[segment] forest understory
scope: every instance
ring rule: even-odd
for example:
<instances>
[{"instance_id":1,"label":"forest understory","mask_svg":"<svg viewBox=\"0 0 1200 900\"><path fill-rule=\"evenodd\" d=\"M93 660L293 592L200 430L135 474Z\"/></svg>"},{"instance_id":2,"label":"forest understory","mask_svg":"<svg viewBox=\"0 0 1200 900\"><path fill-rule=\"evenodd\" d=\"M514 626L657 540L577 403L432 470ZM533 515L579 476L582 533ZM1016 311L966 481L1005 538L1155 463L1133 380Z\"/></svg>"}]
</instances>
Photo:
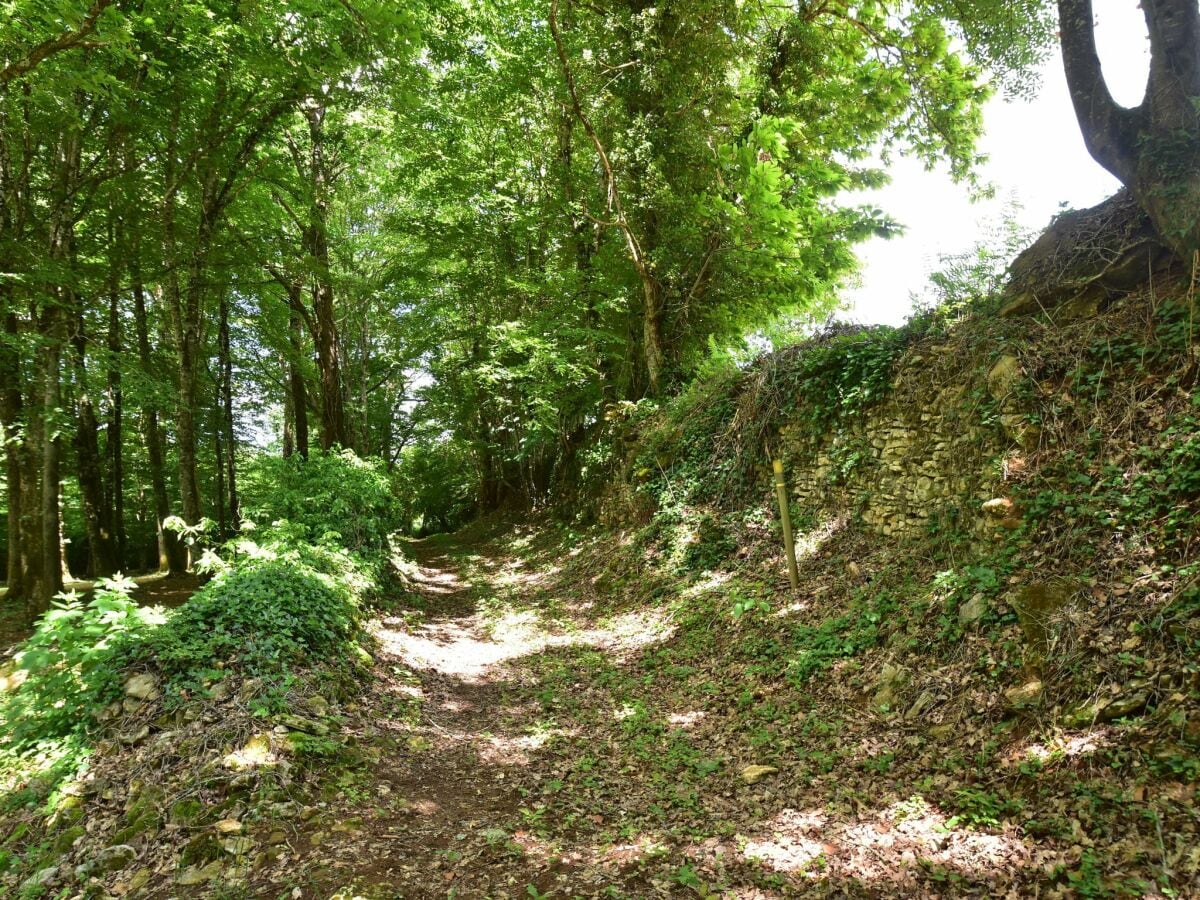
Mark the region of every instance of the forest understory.
<instances>
[{"instance_id":1,"label":"forest understory","mask_svg":"<svg viewBox=\"0 0 1200 900\"><path fill-rule=\"evenodd\" d=\"M662 409L621 408L610 419L591 481L549 511L494 513L455 533L416 539L391 532L395 503L383 468L347 453L258 461L248 470L246 502L262 522L202 555L196 594L169 611L147 605L182 598L179 578L97 582L89 597L59 602L1 671L7 736L0 815L4 889L19 897L515 898L520 897L1190 897L1199 889L1200 665L1198 394L1194 334L1195 282L1186 277L1108 299L1101 313L1056 321L935 313L902 329L839 329L700 380ZM789 473L799 588L790 588L763 437Z\"/></svg>"},{"instance_id":2,"label":"forest understory","mask_svg":"<svg viewBox=\"0 0 1200 900\"><path fill-rule=\"evenodd\" d=\"M1108 21L1089 0L799 0L1 0L0 5L0 738L0 896L19 900L687 897L756 900L797 897L1200 898L1200 2L1144 0L1126 45L1144 64L1144 98L1128 109L1113 98L1098 44ZM1018 203L887 301L911 311L902 326L839 322L869 241L900 236L907 210L881 210L879 188L921 166L982 200L986 184L985 129L997 98L1030 105L1052 76L1112 197L1086 210L1061 207L1039 238L1026 231Z\"/></svg>"},{"instance_id":3,"label":"forest understory","mask_svg":"<svg viewBox=\"0 0 1200 900\"><path fill-rule=\"evenodd\" d=\"M93 704L100 730L61 728L67 750L33 752L7 774L4 821L8 890L19 896L382 898L952 896L1025 897L1192 897L1200 884L1196 782L1200 769L1200 599L1196 578L1196 394L1184 288L1126 296L1099 317L1060 323L1031 337L1028 322L981 318L897 340L891 332L852 331L762 360L755 369L699 385L660 415L623 424L599 497L549 513L489 515L457 534L391 541L380 573L333 547L296 550L294 526L279 525L220 550L229 565L196 595L205 616L179 606L170 629L131 630L112 705ZM821 401L810 386L847 380L883 388L860 409L844 396L783 452L797 478L832 446L862 446L870 411L895 401L924 430L935 395L983 426L949 463L963 472L983 459L985 493L956 495L912 532L887 536L871 523L855 478L886 477L886 448L830 480L795 510L800 589L790 589L762 465L729 449L800 420ZM276 590L260 593L258 572L277 582L285 562L362 585L365 619L326 650L284 668L255 668L297 624L276 617ZM330 482L370 510L369 467L331 456L320 479L275 465L272 479L310 535L327 527L328 504L306 492ZM4 674L18 704L62 695L56 683L18 680L10 664ZM191 663L192 626L237 636ZM996 347L1015 356L1024 388L999 383ZM375 517L349 512L366 540ZM580 508L624 524L579 522ZM247 603L242 619L210 616ZM779 384L797 400L778 408ZM69 630L49 635L69 652Z\"/></svg>"},{"instance_id":4,"label":"forest understory","mask_svg":"<svg viewBox=\"0 0 1200 900\"><path fill-rule=\"evenodd\" d=\"M1200 867L1195 841L1195 702L1165 696L1155 715L1114 722L1065 722L1052 708L1014 710L982 661L991 652L980 635L949 645L936 618L897 631L920 646L901 657L934 691L925 710L890 712L875 703L879 670L895 657L880 622L880 644L855 657L835 647L838 665L801 689L780 666L780 649L803 623L836 617L852 590L913 552L846 529L803 565L804 589L791 595L770 550L682 587L657 572L627 533L580 534L556 522L492 521L459 534L405 544L402 588L371 628L376 644L361 690L327 702L309 685L274 719L248 716L236 679L200 712L206 765L198 765L194 733L157 724L150 740L129 723L100 751L78 793L87 804L86 832L53 827L72 839L58 871L93 862L114 845L135 849L87 887L86 895L352 898L962 896L1015 897L1130 896L1189 896ZM740 586L786 599L764 621L731 620L727 597ZM1127 614L1090 621L1086 637L1098 646L1128 645ZM1196 671L1190 654L1150 656L1154 676Z\"/></svg>"}]
</instances>

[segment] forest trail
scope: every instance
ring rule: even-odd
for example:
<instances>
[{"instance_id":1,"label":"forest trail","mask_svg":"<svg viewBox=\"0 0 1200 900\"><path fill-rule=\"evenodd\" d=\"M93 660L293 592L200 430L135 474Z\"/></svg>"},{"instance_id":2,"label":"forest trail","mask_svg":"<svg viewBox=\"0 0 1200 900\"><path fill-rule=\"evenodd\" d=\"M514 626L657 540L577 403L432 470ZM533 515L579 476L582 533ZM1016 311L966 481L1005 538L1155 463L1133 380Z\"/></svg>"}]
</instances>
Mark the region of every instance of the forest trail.
<instances>
[{"instance_id":1,"label":"forest trail","mask_svg":"<svg viewBox=\"0 0 1200 900\"><path fill-rule=\"evenodd\" d=\"M369 764L338 778L336 796L289 841L307 877L297 883L295 860L284 854L275 874L289 873L287 883L301 884L304 897L463 897L626 896L613 885L625 879L604 867L587 866L581 853L564 853L538 833L543 809L536 796L554 773L541 768L555 758L537 752L550 738L541 703L532 698L547 689L528 669L530 659L560 647L620 645L621 635L603 629L582 631L526 605L547 572L530 570L522 557L497 555L495 545L478 546L458 536L409 542L405 549L416 561L406 574L409 592L394 615L382 617L376 630L376 683L352 713L354 741ZM576 836L587 845L597 836L585 832ZM645 884L632 895L655 893Z\"/></svg>"},{"instance_id":2,"label":"forest trail","mask_svg":"<svg viewBox=\"0 0 1200 900\"><path fill-rule=\"evenodd\" d=\"M478 589L461 575L461 565L450 553L461 548L430 542L413 542L418 564L411 580L414 601L424 608L424 617L396 616L383 619L378 630L381 689L367 702L384 731L400 734L396 752L383 754L370 772L369 794L395 814L360 830L350 816L336 866L340 871L350 861L356 886L391 889L399 896L446 896L460 881L460 891L491 874L456 864L465 833L505 825L521 804L514 784L506 784L502 761L495 749L520 715L505 704L503 677L497 669L505 659L522 652L515 641L497 641L488 635L477 606ZM343 791L352 799L361 791ZM415 673L416 683L404 673Z\"/></svg>"},{"instance_id":3,"label":"forest trail","mask_svg":"<svg viewBox=\"0 0 1200 900\"><path fill-rule=\"evenodd\" d=\"M845 716L781 714L786 695L781 686L758 682L732 645L710 643L711 630L680 619L680 609L625 600L624 588L647 579L634 560L616 582L595 565L597 557L617 552L610 539L580 548L572 536L520 526L489 535L467 533L405 544L407 592L376 627L375 682L343 711L342 750L320 773L321 798L276 834L277 858L252 876L253 895L304 898L587 898L718 897L742 900L820 896L921 896L915 876L932 871L963 889L1017 897L1036 851L1010 826L988 834L955 827L948 814L920 800L894 801L914 794L935 761L914 757L904 773L872 764L881 747L899 748L910 735L842 705ZM766 763L774 774L747 780L746 767Z\"/></svg>"}]
</instances>

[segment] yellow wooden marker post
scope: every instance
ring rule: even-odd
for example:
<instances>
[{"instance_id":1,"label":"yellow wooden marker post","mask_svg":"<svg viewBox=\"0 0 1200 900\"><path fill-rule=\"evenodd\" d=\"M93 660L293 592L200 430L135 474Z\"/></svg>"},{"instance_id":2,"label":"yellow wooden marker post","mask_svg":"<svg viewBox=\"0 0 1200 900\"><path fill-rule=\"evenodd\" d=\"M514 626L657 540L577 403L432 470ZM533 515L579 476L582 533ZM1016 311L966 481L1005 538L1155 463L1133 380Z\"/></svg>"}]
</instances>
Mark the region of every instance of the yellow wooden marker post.
<instances>
[{"instance_id":1,"label":"yellow wooden marker post","mask_svg":"<svg viewBox=\"0 0 1200 900\"><path fill-rule=\"evenodd\" d=\"M790 582L793 590L799 589L799 578L788 498L787 486L785 482L783 464L779 458L772 461L776 489L780 511L784 542L788 562Z\"/></svg>"}]
</instances>

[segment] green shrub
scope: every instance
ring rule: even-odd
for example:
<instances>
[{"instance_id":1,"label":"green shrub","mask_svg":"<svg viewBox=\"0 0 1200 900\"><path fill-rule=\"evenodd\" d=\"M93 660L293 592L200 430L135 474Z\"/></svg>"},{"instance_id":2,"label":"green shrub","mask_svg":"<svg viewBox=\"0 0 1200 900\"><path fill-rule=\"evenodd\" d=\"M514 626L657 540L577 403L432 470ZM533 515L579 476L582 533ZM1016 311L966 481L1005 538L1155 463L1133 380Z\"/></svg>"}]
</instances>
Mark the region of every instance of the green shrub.
<instances>
[{"instance_id":1,"label":"green shrub","mask_svg":"<svg viewBox=\"0 0 1200 900\"><path fill-rule=\"evenodd\" d=\"M362 615L357 594L347 582L286 555L278 558L246 558L217 576L171 616L168 625L127 648L129 664L151 665L161 671L175 691L194 690L221 672L216 666L235 666L254 676L279 677L293 665L336 658L358 635Z\"/></svg>"},{"instance_id":2,"label":"green shrub","mask_svg":"<svg viewBox=\"0 0 1200 900\"><path fill-rule=\"evenodd\" d=\"M95 725L95 713L121 695L121 682L132 669L154 670L165 678L172 701L198 691L232 667L276 683L285 680L292 666L351 658L353 643L361 636L362 598L376 583L376 573L357 556L335 545L293 544L284 529L269 533L271 540L261 544L239 539L228 562L209 555L209 565L221 569L215 578L178 609L169 612L139 608L129 595L135 586L131 581L104 581L87 603L72 594L61 597L16 655L16 668L29 674L0 704L0 724L8 735L0 750L24 752L40 747L50 753L54 742L71 736L82 737Z\"/></svg>"},{"instance_id":3,"label":"green shrub","mask_svg":"<svg viewBox=\"0 0 1200 900\"><path fill-rule=\"evenodd\" d=\"M92 712L119 695L122 671L115 653L117 647L144 639L163 619L161 611L139 608L128 596L135 586L130 580L102 580L90 600L86 602L74 593L60 595L15 656L15 673L26 672L25 679L0 702L0 732L8 731L7 747L23 751L44 740L64 737L85 730L92 722Z\"/></svg>"},{"instance_id":4,"label":"green shrub","mask_svg":"<svg viewBox=\"0 0 1200 900\"><path fill-rule=\"evenodd\" d=\"M287 459L263 455L252 460L243 477L243 517L265 525L286 520L303 530L295 537L312 542L337 541L351 550L383 549L388 536L397 528L398 511L387 472L381 460L362 460L350 451L322 453L314 451L307 460L295 455Z\"/></svg>"},{"instance_id":5,"label":"green shrub","mask_svg":"<svg viewBox=\"0 0 1200 900\"><path fill-rule=\"evenodd\" d=\"M216 553L207 549L198 567L216 576L176 611L141 609L129 596L135 585L127 580L102 582L87 603L73 595L62 596L17 653L8 692L0 696L0 777L41 787L8 793L6 806L37 803L58 783L75 775L91 752L102 709L123 696L122 683L132 671L151 671L164 679L168 706L204 693L230 669L260 679L255 705L265 710L282 701L299 668L355 660L361 655L362 603L379 584L384 565L386 539L394 521L392 495L380 464L363 462L350 454L328 454L306 462L259 459L252 468L251 509L272 523L262 528L247 524L245 532ZM265 490L278 477L279 489Z\"/></svg>"}]
</instances>

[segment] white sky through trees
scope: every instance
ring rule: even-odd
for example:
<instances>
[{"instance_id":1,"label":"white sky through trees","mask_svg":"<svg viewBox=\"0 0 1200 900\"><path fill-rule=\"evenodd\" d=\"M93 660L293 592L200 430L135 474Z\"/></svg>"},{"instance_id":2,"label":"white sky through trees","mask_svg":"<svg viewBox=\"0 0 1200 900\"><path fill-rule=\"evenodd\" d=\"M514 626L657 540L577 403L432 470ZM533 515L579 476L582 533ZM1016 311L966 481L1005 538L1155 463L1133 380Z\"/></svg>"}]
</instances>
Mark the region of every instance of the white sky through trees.
<instances>
[{"instance_id":1,"label":"white sky through trees","mask_svg":"<svg viewBox=\"0 0 1200 900\"><path fill-rule=\"evenodd\" d=\"M980 175L996 187L995 199L971 203L966 186L954 184L944 171L926 172L918 161L897 158L889 168L892 184L862 199L882 208L906 225L906 235L889 241L874 239L859 249L863 262L862 285L849 291L846 317L858 322L899 324L911 310L911 294L923 291L940 255L967 250L997 221L1013 198L1023 207L1019 217L1022 226L1040 230L1063 205L1080 209L1095 204L1116 191L1120 184L1087 155L1070 101L1058 51L1046 61L1037 97L1033 100L993 98L986 112L986 132L981 148L990 158ZM1106 77L1118 102L1132 106L1142 101L1148 71L1149 52L1144 19L1136 0L1096 0L1097 37Z\"/></svg>"}]
</instances>

